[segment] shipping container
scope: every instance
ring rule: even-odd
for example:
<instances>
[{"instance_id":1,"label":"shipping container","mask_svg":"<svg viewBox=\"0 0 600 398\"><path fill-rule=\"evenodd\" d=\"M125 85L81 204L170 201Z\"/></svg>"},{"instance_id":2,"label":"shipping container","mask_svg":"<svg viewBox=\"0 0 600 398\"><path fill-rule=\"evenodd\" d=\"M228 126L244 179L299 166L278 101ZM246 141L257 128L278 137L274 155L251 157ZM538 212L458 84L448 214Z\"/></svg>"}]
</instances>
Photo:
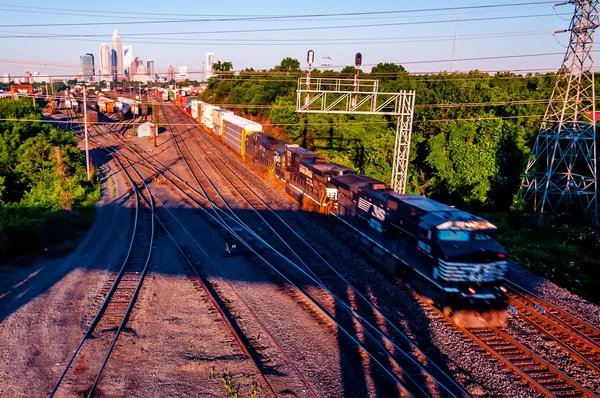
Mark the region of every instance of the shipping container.
<instances>
[{"instance_id":1,"label":"shipping container","mask_svg":"<svg viewBox=\"0 0 600 398\"><path fill-rule=\"evenodd\" d=\"M206 104L203 104L201 108L202 109L201 120L201 124L211 131L211 132L214 131L213 122L213 111L217 109L221 109L218 106Z\"/></svg>"},{"instance_id":2,"label":"shipping container","mask_svg":"<svg viewBox=\"0 0 600 398\"><path fill-rule=\"evenodd\" d=\"M223 128L223 143L243 158L245 158L246 142L247 136L256 133L262 132L262 125L252 121L232 114L224 115L222 122Z\"/></svg>"},{"instance_id":3,"label":"shipping container","mask_svg":"<svg viewBox=\"0 0 600 398\"><path fill-rule=\"evenodd\" d=\"M193 100L189 101L189 105L191 108L191 114L192 118L197 119L198 119L198 100L196 99L191 99Z\"/></svg>"},{"instance_id":4,"label":"shipping container","mask_svg":"<svg viewBox=\"0 0 600 398\"><path fill-rule=\"evenodd\" d=\"M229 110L223 109L215 109L213 112L213 132L217 135L222 136L223 126L223 120L224 116L229 115L233 115L233 112Z\"/></svg>"},{"instance_id":5,"label":"shipping container","mask_svg":"<svg viewBox=\"0 0 600 398\"><path fill-rule=\"evenodd\" d=\"M89 110L90 109L86 110L87 118L87 123L89 124L93 124L98 122L98 113L97 111Z\"/></svg>"},{"instance_id":6,"label":"shipping container","mask_svg":"<svg viewBox=\"0 0 600 398\"><path fill-rule=\"evenodd\" d=\"M114 113L115 111L115 103L112 101L106 101L106 113Z\"/></svg>"},{"instance_id":7,"label":"shipping container","mask_svg":"<svg viewBox=\"0 0 600 398\"><path fill-rule=\"evenodd\" d=\"M169 99L169 93L167 92L163 92L162 95L162 100L164 101L168 101Z\"/></svg>"},{"instance_id":8,"label":"shipping container","mask_svg":"<svg viewBox=\"0 0 600 398\"><path fill-rule=\"evenodd\" d=\"M106 113L107 108L106 106L106 102L102 100L99 100L98 103L98 110L102 113Z\"/></svg>"},{"instance_id":9,"label":"shipping container","mask_svg":"<svg viewBox=\"0 0 600 398\"><path fill-rule=\"evenodd\" d=\"M135 101L135 100L124 97L118 97L117 100L122 103L126 103L130 105L133 105Z\"/></svg>"}]
</instances>

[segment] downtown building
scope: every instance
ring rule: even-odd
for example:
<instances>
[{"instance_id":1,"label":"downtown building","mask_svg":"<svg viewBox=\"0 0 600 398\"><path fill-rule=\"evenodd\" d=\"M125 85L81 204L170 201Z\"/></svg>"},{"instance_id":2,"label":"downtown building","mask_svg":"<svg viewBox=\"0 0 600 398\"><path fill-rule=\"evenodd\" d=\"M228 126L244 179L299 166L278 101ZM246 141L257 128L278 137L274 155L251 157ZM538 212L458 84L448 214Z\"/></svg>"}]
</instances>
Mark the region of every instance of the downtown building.
<instances>
[{"instance_id":1,"label":"downtown building","mask_svg":"<svg viewBox=\"0 0 600 398\"><path fill-rule=\"evenodd\" d=\"M174 81L176 76L175 77L175 73L176 75L175 68L171 65L170 64L167 70L167 81L169 82Z\"/></svg>"},{"instance_id":2,"label":"downtown building","mask_svg":"<svg viewBox=\"0 0 600 398\"><path fill-rule=\"evenodd\" d=\"M212 77L213 77L214 73L213 68L215 56L215 53L206 53L206 62L205 81L207 81Z\"/></svg>"},{"instance_id":3,"label":"downtown building","mask_svg":"<svg viewBox=\"0 0 600 398\"><path fill-rule=\"evenodd\" d=\"M111 53L107 43L102 43L100 47L100 57L99 80L101 81L111 81Z\"/></svg>"},{"instance_id":4,"label":"downtown building","mask_svg":"<svg viewBox=\"0 0 600 398\"><path fill-rule=\"evenodd\" d=\"M80 56L81 72L83 82L90 82L95 81L95 72L94 55L90 53L86 53L85 55Z\"/></svg>"},{"instance_id":5,"label":"downtown building","mask_svg":"<svg viewBox=\"0 0 600 398\"><path fill-rule=\"evenodd\" d=\"M114 71L113 75L114 75L116 81L122 81L124 77L123 60L123 50L121 44L121 39L116 28L113 33L112 40L113 47L114 67Z\"/></svg>"}]
</instances>

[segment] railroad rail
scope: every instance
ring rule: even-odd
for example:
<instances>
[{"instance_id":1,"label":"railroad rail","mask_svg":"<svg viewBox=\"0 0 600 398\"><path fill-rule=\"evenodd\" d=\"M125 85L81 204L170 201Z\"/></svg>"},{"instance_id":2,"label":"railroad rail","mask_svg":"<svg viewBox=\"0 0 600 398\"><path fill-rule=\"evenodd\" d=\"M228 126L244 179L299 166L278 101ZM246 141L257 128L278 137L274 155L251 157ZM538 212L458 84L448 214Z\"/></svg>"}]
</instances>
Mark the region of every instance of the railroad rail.
<instances>
[{"instance_id":1,"label":"railroad rail","mask_svg":"<svg viewBox=\"0 0 600 398\"><path fill-rule=\"evenodd\" d=\"M600 374L600 330L589 323L552 304L514 283L507 281L507 286L511 287L508 293L511 310L516 313L539 331L555 341L577 360Z\"/></svg>"},{"instance_id":2,"label":"railroad rail","mask_svg":"<svg viewBox=\"0 0 600 398\"><path fill-rule=\"evenodd\" d=\"M245 183L232 170L213 150L204 148L192 133L192 137L205 158L209 161L210 171L203 168L187 145L177 124L170 113L165 111L165 115L178 134L173 133L173 138L179 148L180 155L189 164L188 157L202 175L201 181L196 180L201 190L207 181L210 192L204 191L207 198L219 197L221 201L217 207L229 209L235 219L245 218L238 223L249 229L248 225L266 225L271 232L269 235L252 231L254 241L259 240L258 250L263 250L267 240L276 252L272 255L284 257L295 267L302 268L301 273L308 277L330 297L336 302L341 303L354 320L358 320L363 328L363 333L375 343L376 349L386 353L387 361L391 361L395 370L401 373L400 379L411 387L411 393L424 396L436 393L453 396L464 396L469 395L440 368L436 365L403 333L355 288L338 273L305 241L282 219ZM258 216L258 220L248 220L247 211L244 216L230 209L241 201ZM310 301L322 309L327 306L316 294L304 292ZM389 330L384 332L377 326L382 318ZM277 267L288 276L294 275L294 270ZM228 186L212 183L215 173L220 173L217 179ZM339 321L335 321L338 327L343 327ZM292 262L291 258L298 259L297 263ZM294 239L283 239L287 235ZM270 263L281 263L271 259ZM214 176L209 179L208 172ZM353 291L348 296L348 289ZM361 309L368 306L368 310ZM193 168L189 166L194 175ZM386 344L381 344L382 339ZM186 157L184 150L188 153Z\"/></svg>"},{"instance_id":3,"label":"railroad rail","mask_svg":"<svg viewBox=\"0 0 600 398\"><path fill-rule=\"evenodd\" d=\"M260 377L268 389L271 395L277 396L273 384L263 370L259 362L259 355L251 342L246 338L237 324L233 321L235 317L227 309L226 303L221 299L210 281L199 272L196 265L192 262L166 226L164 219L158 214L162 211L167 213L190 238L199 249L204 251L195 239L159 198L155 197L160 205L154 213L157 221L177 248L191 273L192 277L190 278L195 286L205 292L212 305L217 311L225 322L246 357L252 360ZM113 132L115 137L135 154L141 162L134 161L122 153L110 148L105 149L114 157L121 157L138 176L142 178L136 167L141 166L150 172L167 178L163 173L170 171L154 159L144 157L142 148L131 143L120 134L133 121L122 121L108 128ZM235 289L232 289L238 300L263 330L263 335L269 337L274 343L276 348L283 356L290 367L298 376L308 394L316 398L317 394L309 383L289 357L277 343L266 327L239 295ZM92 131L102 137L109 138L99 127L93 126ZM169 179L173 185L191 200L194 200L179 186ZM110 120L108 116L102 116ZM153 162L160 166L154 166Z\"/></svg>"},{"instance_id":4,"label":"railroad rail","mask_svg":"<svg viewBox=\"0 0 600 398\"><path fill-rule=\"evenodd\" d=\"M555 397L592 397L597 396L576 382L563 372L558 369L498 328L492 329L463 329L466 334L478 342L491 354L516 372L531 385L546 396Z\"/></svg>"},{"instance_id":5,"label":"railroad rail","mask_svg":"<svg viewBox=\"0 0 600 398\"><path fill-rule=\"evenodd\" d=\"M147 200L143 200L142 189L132 182L132 187L135 193L135 202L134 225L129 247L124 260L118 271L111 276L112 284L105 297L96 315L87 329L50 394L51 398L58 392L66 388L63 383L70 374L69 385L75 380L79 381L71 387L79 394L84 390L87 397L91 396L96 388L99 380L118 339L126 325L139 293L146 275L151 256L154 237L154 204L151 197ZM94 370L84 371L78 369L78 376L74 375L72 366L76 360L82 356L84 352L92 353L97 350L105 352L103 360Z\"/></svg>"}]
</instances>

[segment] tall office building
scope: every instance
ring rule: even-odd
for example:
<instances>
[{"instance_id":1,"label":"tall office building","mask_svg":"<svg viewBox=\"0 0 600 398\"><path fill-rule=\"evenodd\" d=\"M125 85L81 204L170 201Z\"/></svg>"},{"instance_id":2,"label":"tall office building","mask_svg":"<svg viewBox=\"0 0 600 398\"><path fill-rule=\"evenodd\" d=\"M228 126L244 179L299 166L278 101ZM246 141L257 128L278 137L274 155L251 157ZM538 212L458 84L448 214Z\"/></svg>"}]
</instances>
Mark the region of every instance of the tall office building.
<instances>
[{"instance_id":1,"label":"tall office building","mask_svg":"<svg viewBox=\"0 0 600 398\"><path fill-rule=\"evenodd\" d=\"M175 80L182 82L182 81L186 81L188 79L187 70L187 66L180 66L179 69L179 75L177 75L177 79Z\"/></svg>"},{"instance_id":2,"label":"tall office building","mask_svg":"<svg viewBox=\"0 0 600 398\"><path fill-rule=\"evenodd\" d=\"M147 63L147 73L150 77L153 82L155 80L155 76L154 61L152 60L148 60Z\"/></svg>"},{"instance_id":3,"label":"tall office building","mask_svg":"<svg viewBox=\"0 0 600 398\"><path fill-rule=\"evenodd\" d=\"M111 52L111 80L116 81L118 81L118 55L116 51L117 50L112 49Z\"/></svg>"},{"instance_id":4,"label":"tall office building","mask_svg":"<svg viewBox=\"0 0 600 398\"><path fill-rule=\"evenodd\" d=\"M130 45L126 46L123 46L123 65L124 71L128 74L130 74L130 67L133 60L133 47Z\"/></svg>"},{"instance_id":5,"label":"tall office building","mask_svg":"<svg viewBox=\"0 0 600 398\"><path fill-rule=\"evenodd\" d=\"M9 73L5 73L3 74L2 83L11 83L12 81Z\"/></svg>"},{"instance_id":6,"label":"tall office building","mask_svg":"<svg viewBox=\"0 0 600 398\"><path fill-rule=\"evenodd\" d=\"M88 82L93 81L95 73L94 58L93 54L89 53L85 53L87 54L80 56L81 70L82 77L84 82Z\"/></svg>"},{"instance_id":7,"label":"tall office building","mask_svg":"<svg viewBox=\"0 0 600 398\"><path fill-rule=\"evenodd\" d=\"M111 57L109 48L106 43L102 43L100 47L100 81L104 81L111 80Z\"/></svg>"},{"instance_id":8,"label":"tall office building","mask_svg":"<svg viewBox=\"0 0 600 398\"><path fill-rule=\"evenodd\" d=\"M24 75L22 81L24 83L32 83L31 73L30 72L26 70L24 73Z\"/></svg>"},{"instance_id":9,"label":"tall office building","mask_svg":"<svg viewBox=\"0 0 600 398\"><path fill-rule=\"evenodd\" d=\"M206 65L205 79L206 81L213 76L213 67L215 55L214 53L206 53Z\"/></svg>"},{"instance_id":10,"label":"tall office building","mask_svg":"<svg viewBox=\"0 0 600 398\"><path fill-rule=\"evenodd\" d=\"M171 65L170 65L167 70L167 81L170 81L168 82L175 80L175 68Z\"/></svg>"},{"instance_id":11,"label":"tall office building","mask_svg":"<svg viewBox=\"0 0 600 398\"><path fill-rule=\"evenodd\" d=\"M113 33L112 41L113 47L113 51L115 51L116 59L115 66L116 64L116 71L117 79L121 80L124 74L123 67L123 52L120 37L116 28Z\"/></svg>"}]
</instances>

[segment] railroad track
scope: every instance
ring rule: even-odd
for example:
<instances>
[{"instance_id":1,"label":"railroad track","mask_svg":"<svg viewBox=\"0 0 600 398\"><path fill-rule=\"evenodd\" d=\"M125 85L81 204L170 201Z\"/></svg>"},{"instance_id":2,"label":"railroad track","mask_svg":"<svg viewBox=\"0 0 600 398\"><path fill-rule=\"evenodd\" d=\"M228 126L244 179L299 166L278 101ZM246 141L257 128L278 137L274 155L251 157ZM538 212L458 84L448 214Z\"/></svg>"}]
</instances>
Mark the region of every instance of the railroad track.
<instances>
[{"instance_id":1,"label":"railroad track","mask_svg":"<svg viewBox=\"0 0 600 398\"><path fill-rule=\"evenodd\" d=\"M303 292L305 297L323 310L331 304L323 301L322 297L333 298L334 303L342 303L347 311L345 325L340 325L340 315L333 316L334 322L352 336L353 322L359 322L364 334L374 345L368 349L363 347L368 353L376 350L387 353L385 360L394 364L389 371L397 374L398 379L409 395L422 396L440 395L445 396L468 396L465 391L440 368L423 353L419 348L356 289L338 273L306 242L299 236L246 184L235 173L212 149L204 147L192 133L192 137L202 152L190 151L171 112L165 112L165 116L178 133L173 133L173 138L179 148L180 154L186 162L195 164L189 169L195 174L194 169L198 169L203 176L197 181L201 190L208 181L208 188L205 192L206 196L221 198L221 202L216 204L219 209L228 209L244 228L253 225L267 226L251 234L260 235L260 239L249 239L251 245L255 245L256 241L260 244L258 248L264 259L272 264L282 263L278 260L281 255L294 265L302 268L301 273L322 289L319 294ZM281 267L277 268L288 276L296 274L293 278L300 284L296 269ZM200 154L208 160L210 171L200 165L193 154ZM239 206L240 199L246 208L254 212L239 212L231 209ZM263 251L267 240L274 250L270 256ZM383 331L378 326L383 319L388 330ZM216 176L219 183L212 182L216 173L222 174ZM281 237L292 235L292 240ZM255 219L248 219L251 213ZM348 295L348 289L353 291Z\"/></svg>"},{"instance_id":2,"label":"railroad track","mask_svg":"<svg viewBox=\"0 0 600 398\"><path fill-rule=\"evenodd\" d=\"M543 334L554 340L574 358L600 375L600 329L539 297L533 293L507 280L507 284L510 288L508 293L511 310Z\"/></svg>"},{"instance_id":3,"label":"railroad track","mask_svg":"<svg viewBox=\"0 0 600 398\"><path fill-rule=\"evenodd\" d=\"M176 247L189 272L188 277L197 289L207 293L202 297L207 297L231 332L245 356L252 360L257 369L259 375L271 396L278 396L274 389L278 382L270 380L272 374L266 374L260 362L261 355L255 345L259 346L264 343L248 339L235 321L236 316L232 315L228 308L227 303L220 298L215 284L199 272L197 265L192 262L189 256L175 239L165 221L169 216L177 223L201 251L201 246L159 198L155 197L160 206L155 209L154 215L158 223L169 237ZM121 157L140 178L143 178L136 168L141 166L154 175L160 175L167 178L163 173L169 171L154 159L144 157L142 148L133 144L120 135L121 128L110 126L109 129L120 142L124 144L124 148L130 148L133 155L137 155L138 160L132 160L126 155L111 148L105 149L115 157ZM292 372L296 372L304 391L309 395L316 398L317 394L312 387L293 362L276 342L265 326L260 321L257 316L243 300L234 288L233 291L240 303L241 303L263 331L259 337L262 342L266 336L274 342L276 350L281 352ZM110 137L98 127L94 126L91 132L106 139ZM191 200L194 200L179 186L169 179L173 185ZM288 386L283 385L279 390L284 390ZM119 124L131 124L131 121ZM97 145L100 143L93 138ZM152 163L158 163L158 167ZM162 212L165 216L161 217Z\"/></svg>"},{"instance_id":4,"label":"railroad track","mask_svg":"<svg viewBox=\"0 0 600 398\"><path fill-rule=\"evenodd\" d=\"M67 393L90 396L93 394L118 339L126 325L141 288L148 269L154 237L154 204L151 196L145 199L142 193L144 189L143 182L141 187L132 181L132 188L135 193L135 202L134 225L129 247L124 261L118 271L113 273L110 278L112 284L106 291L106 296L99 309L67 364L50 394L51 398L57 393ZM85 361L85 366L78 366L77 361Z\"/></svg>"},{"instance_id":5,"label":"railroad track","mask_svg":"<svg viewBox=\"0 0 600 398\"><path fill-rule=\"evenodd\" d=\"M469 330L463 329L467 335L481 344L487 351L521 376L523 380L545 395L552 397L592 397L597 396L579 384L561 371L498 328L492 329L473 329Z\"/></svg>"}]
</instances>

